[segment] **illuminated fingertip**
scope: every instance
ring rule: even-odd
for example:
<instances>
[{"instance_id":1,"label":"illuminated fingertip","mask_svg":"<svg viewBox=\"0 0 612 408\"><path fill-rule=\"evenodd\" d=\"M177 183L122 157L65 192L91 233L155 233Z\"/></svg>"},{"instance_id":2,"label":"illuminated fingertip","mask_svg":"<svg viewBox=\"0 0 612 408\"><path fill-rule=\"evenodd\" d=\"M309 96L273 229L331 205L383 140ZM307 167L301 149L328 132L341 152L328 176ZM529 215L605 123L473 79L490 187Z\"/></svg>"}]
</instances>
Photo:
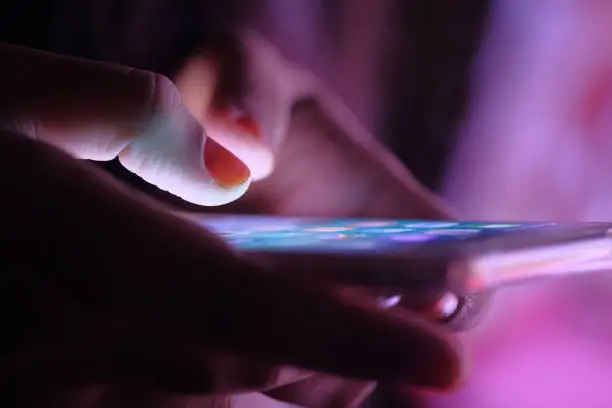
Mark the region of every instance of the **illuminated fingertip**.
<instances>
[{"instance_id":1,"label":"illuminated fingertip","mask_svg":"<svg viewBox=\"0 0 612 408\"><path fill-rule=\"evenodd\" d=\"M218 206L230 203L238 199L244 195L250 186L250 180L248 180L240 185L232 187L225 187L214 182L211 183L205 186L200 186L200 189L196 184L194 187L186 189L184 188L170 192L180 197L184 200L197 205L208 206Z\"/></svg>"}]
</instances>

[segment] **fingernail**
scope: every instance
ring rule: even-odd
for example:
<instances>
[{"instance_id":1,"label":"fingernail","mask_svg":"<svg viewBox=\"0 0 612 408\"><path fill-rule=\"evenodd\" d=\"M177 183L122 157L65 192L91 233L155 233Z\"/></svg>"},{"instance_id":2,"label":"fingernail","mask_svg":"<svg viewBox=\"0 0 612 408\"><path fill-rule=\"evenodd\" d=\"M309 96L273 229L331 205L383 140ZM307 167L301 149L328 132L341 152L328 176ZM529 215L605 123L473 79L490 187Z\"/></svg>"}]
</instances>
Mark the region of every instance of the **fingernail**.
<instances>
[{"instance_id":1,"label":"fingernail","mask_svg":"<svg viewBox=\"0 0 612 408\"><path fill-rule=\"evenodd\" d=\"M220 185L227 188L236 187L246 182L250 176L250 169L232 153L213 140L209 138L205 141L204 152L204 164L210 176Z\"/></svg>"}]
</instances>

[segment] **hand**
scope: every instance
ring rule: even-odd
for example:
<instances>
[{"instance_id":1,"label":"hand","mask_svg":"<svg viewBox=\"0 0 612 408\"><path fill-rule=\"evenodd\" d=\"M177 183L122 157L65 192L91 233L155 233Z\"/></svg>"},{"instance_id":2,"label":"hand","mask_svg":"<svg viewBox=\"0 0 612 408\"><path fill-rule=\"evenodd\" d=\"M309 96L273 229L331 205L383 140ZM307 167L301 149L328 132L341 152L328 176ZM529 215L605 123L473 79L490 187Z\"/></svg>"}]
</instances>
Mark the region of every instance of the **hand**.
<instances>
[{"instance_id":1,"label":"hand","mask_svg":"<svg viewBox=\"0 0 612 408\"><path fill-rule=\"evenodd\" d=\"M168 407L183 400L182 394L220 394L251 390L265 391L321 372L354 378L437 388L451 387L459 377L460 365L456 347L443 334L405 310L383 311L365 299L344 295L335 287L314 285L294 279L288 271L264 271L236 254L213 235L169 214L165 208L131 191L76 157L103 160L118 154L122 163L145 179L200 204L217 204L232 200L243 192L248 182L219 183L242 163L224 152L224 161L213 155L213 163L222 163L217 172L204 168L202 159L211 143L200 126L185 109L170 82L152 74L64 58L3 46L0 113L8 127L0 136L0 186L4 194L1 228L3 269L2 292L5 330L1 359L2 398L14 406L50 406L62 401L67 407L134 406L144 402ZM222 184L239 184L227 189Z\"/></svg>"},{"instance_id":2,"label":"hand","mask_svg":"<svg viewBox=\"0 0 612 408\"><path fill-rule=\"evenodd\" d=\"M252 173L254 182L246 196L220 209L224 212L238 212L286 215L346 217L390 217L420 219L450 219L449 211L431 194L424 189L398 160L360 126L356 119L332 96L305 72L291 67L269 43L253 34L246 34L242 40L233 44L235 48L226 47L224 53L204 52L191 58L185 65L176 80L185 102L193 114L214 137L246 163L259 163L258 171ZM267 394L282 400L310 407L329 406L357 406L374 388L372 383L350 381L328 376L317 375L298 383L271 390ZM227 66L244 68L239 81L235 70ZM265 162L257 159L256 155L267 158Z\"/></svg>"},{"instance_id":3,"label":"hand","mask_svg":"<svg viewBox=\"0 0 612 408\"><path fill-rule=\"evenodd\" d=\"M450 211L432 194L423 187L396 157L367 132L337 98L332 95L305 71L292 68L265 39L249 33L233 46L239 50L198 54L187 62L175 80L186 105L211 135L251 167L254 183L247 196L222 210L265 214L343 217L355 216L430 219L450 219ZM227 65L244 67L241 73L228 69ZM235 80L236 75L241 75L243 79Z\"/></svg>"}]
</instances>

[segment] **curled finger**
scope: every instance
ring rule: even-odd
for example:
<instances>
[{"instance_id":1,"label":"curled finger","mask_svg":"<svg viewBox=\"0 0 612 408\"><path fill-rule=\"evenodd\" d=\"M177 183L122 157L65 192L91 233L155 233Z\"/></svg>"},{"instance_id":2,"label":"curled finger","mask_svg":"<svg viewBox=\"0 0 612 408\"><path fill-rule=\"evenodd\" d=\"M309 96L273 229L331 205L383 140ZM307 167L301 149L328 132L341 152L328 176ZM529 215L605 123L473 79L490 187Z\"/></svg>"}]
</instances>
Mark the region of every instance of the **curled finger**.
<instances>
[{"instance_id":1,"label":"curled finger","mask_svg":"<svg viewBox=\"0 0 612 408\"><path fill-rule=\"evenodd\" d=\"M237 199L248 189L251 176L249 168L232 153L208 137L202 125L194 118L183 104L180 93L169 79L153 73L130 68L77 59L6 45L0 45L0 55L5 63L0 70L0 87L4 102L0 102L0 119L15 132L55 146L78 158L96 160L110 160L117 157L126 168L149 182L190 202L201 205L221 205Z\"/></svg>"}]
</instances>

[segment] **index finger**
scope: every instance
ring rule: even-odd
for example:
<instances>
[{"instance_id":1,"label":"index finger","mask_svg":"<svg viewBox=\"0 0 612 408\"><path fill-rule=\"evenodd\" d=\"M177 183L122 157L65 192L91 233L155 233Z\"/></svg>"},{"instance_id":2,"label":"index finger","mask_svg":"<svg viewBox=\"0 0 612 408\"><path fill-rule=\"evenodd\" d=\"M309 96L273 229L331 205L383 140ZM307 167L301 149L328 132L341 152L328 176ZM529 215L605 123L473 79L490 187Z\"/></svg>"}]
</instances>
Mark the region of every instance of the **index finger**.
<instances>
[{"instance_id":1,"label":"index finger","mask_svg":"<svg viewBox=\"0 0 612 408\"><path fill-rule=\"evenodd\" d=\"M219 205L232 201L241 196L248 188L250 177L249 169L233 154L208 137L200 124L184 107L180 94L171 81L160 75L130 68L77 59L6 45L0 45L0 57L3 62L0 72L0 118L11 123L11 127L19 132L54 145L79 158L98 160L109 160L118 156L124 166L147 181L191 202L202 205Z\"/></svg>"}]
</instances>

